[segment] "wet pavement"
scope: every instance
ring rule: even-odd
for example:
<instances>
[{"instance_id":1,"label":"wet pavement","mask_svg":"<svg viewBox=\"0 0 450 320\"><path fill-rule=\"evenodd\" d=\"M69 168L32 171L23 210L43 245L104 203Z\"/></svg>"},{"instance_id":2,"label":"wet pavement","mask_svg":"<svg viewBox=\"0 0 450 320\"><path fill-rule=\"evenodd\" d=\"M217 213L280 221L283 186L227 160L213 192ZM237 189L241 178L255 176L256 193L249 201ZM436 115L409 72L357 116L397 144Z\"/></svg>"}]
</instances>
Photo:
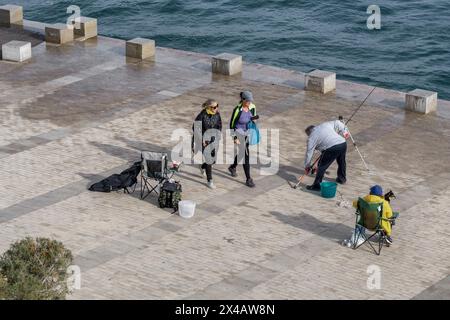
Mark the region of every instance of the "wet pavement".
<instances>
[{"instance_id":1,"label":"wet pavement","mask_svg":"<svg viewBox=\"0 0 450 320\"><path fill-rule=\"evenodd\" d=\"M337 90L326 95L304 91L304 74L270 66L245 63L242 74L230 77L210 74L210 56L158 47L155 59L143 61L125 58L125 41L102 37L60 46L47 44L27 31L0 27L0 41L33 39L33 59L22 64L0 61L0 181L3 186L0 198L0 252L5 251L11 242L27 236L46 236L62 241L73 253L82 275L82 286L70 299L216 299L406 299L448 295L450 212L450 102L440 100L437 112L424 116L404 110L404 93L377 88L348 125L370 169L366 171L354 147L349 145L348 160L348 184L338 187L338 196L330 201L312 193L289 187L302 172L306 138L304 127L339 117L349 117L373 87L337 80ZM218 99L225 128L242 90L252 90L260 116L259 127L279 132L279 157L274 156L271 163L280 167L273 175L262 175L261 165L251 166L256 189L245 187L242 168L238 167L239 178L230 177L225 164L215 165L213 173L216 190L209 190L196 165L185 165L177 176L183 186L183 198L197 202L196 216L187 220L157 207L155 195L140 201L138 189L131 195L120 193L94 193L87 190L89 185L113 173L118 173L138 159L142 150L171 150L177 142L170 138L175 129L190 130L194 118L207 98ZM355 251L341 246L340 242L350 236L354 223L354 209L341 205L367 193L370 186L376 183L394 191L398 198L391 205L402 214L393 231L394 244L377 256L364 247ZM378 265L382 277L380 289L368 289L368 267ZM335 168L333 164L328 179L335 179ZM304 183L311 183L313 178L308 176Z\"/></svg>"}]
</instances>

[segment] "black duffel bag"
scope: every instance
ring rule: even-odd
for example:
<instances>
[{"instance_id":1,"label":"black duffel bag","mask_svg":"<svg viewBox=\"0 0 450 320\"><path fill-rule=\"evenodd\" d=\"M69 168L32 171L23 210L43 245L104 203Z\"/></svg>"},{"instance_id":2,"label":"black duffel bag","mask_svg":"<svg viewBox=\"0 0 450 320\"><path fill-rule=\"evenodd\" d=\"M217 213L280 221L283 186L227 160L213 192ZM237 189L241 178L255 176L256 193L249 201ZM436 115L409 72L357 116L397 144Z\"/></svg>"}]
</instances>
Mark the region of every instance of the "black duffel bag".
<instances>
[{"instance_id":1,"label":"black duffel bag","mask_svg":"<svg viewBox=\"0 0 450 320\"><path fill-rule=\"evenodd\" d=\"M117 191L123 189L125 192L130 193L128 189L136 185L137 183L137 176L139 175L141 168L141 161L134 163L131 167L123 171L119 174L114 174L104 179L99 182L92 184L89 188L90 191L105 192Z\"/></svg>"}]
</instances>

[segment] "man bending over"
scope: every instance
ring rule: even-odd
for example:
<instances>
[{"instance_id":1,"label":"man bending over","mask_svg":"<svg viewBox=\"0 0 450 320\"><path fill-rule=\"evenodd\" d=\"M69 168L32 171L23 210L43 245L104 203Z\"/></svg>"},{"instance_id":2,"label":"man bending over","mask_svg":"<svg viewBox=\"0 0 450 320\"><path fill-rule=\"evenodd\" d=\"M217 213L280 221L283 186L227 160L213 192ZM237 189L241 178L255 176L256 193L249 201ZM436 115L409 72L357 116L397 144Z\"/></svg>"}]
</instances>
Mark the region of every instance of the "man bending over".
<instances>
[{"instance_id":1,"label":"man bending over","mask_svg":"<svg viewBox=\"0 0 450 320\"><path fill-rule=\"evenodd\" d=\"M346 156L347 146L346 139L348 136L348 132L344 124L340 121L336 120L337 121L329 121L316 126L310 126L306 128L305 132L308 136L307 147L304 164L307 175L312 168L311 163L315 149L321 151L321 156L318 165L317 173L313 184L306 187L309 190L320 191L320 184L322 181L326 171L332 163L336 160L338 165L337 176L336 182L342 184L346 184Z\"/></svg>"}]
</instances>

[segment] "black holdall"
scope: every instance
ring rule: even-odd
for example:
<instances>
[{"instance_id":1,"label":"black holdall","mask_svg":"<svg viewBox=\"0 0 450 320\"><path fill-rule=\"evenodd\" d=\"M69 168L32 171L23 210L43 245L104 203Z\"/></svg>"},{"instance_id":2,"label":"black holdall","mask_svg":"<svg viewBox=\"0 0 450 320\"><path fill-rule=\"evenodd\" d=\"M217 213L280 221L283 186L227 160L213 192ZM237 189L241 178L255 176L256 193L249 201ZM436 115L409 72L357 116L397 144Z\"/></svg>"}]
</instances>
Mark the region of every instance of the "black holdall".
<instances>
[{"instance_id":1,"label":"black holdall","mask_svg":"<svg viewBox=\"0 0 450 320\"><path fill-rule=\"evenodd\" d=\"M137 177L140 172L141 168L141 161L134 163L131 167L123 171L119 174L114 174L104 179L99 182L93 184L89 187L89 191L104 192L118 191L123 189L127 193L131 192L127 189L137 185Z\"/></svg>"}]
</instances>

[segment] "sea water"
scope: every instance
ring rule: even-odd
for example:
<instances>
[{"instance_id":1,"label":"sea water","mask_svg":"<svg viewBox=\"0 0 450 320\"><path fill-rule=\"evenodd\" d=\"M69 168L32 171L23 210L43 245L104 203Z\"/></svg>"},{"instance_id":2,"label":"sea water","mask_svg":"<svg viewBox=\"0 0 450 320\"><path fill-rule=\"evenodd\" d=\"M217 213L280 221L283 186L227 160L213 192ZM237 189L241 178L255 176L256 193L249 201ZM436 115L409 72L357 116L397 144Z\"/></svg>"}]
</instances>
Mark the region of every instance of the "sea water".
<instances>
[{"instance_id":1,"label":"sea water","mask_svg":"<svg viewBox=\"0 0 450 320\"><path fill-rule=\"evenodd\" d=\"M125 39L144 37L156 39L156 45L211 54L226 52L242 54L245 60L307 72L315 68L336 71L338 78L405 91L420 88L437 91L442 99L450 99L450 3L446 0L379 0L375 1L331 0L204 0L166 0L152 1L130 0L72 0L68 1L38 0L0 0L0 4L14 3L24 6L25 18L49 23L66 22L71 13L67 13L67 8L73 4L81 8L81 15L99 18L99 34ZM378 5L380 9L380 29L369 30L367 20L371 14L366 12L369 5Z\"/></svg>"}]
</instances>

